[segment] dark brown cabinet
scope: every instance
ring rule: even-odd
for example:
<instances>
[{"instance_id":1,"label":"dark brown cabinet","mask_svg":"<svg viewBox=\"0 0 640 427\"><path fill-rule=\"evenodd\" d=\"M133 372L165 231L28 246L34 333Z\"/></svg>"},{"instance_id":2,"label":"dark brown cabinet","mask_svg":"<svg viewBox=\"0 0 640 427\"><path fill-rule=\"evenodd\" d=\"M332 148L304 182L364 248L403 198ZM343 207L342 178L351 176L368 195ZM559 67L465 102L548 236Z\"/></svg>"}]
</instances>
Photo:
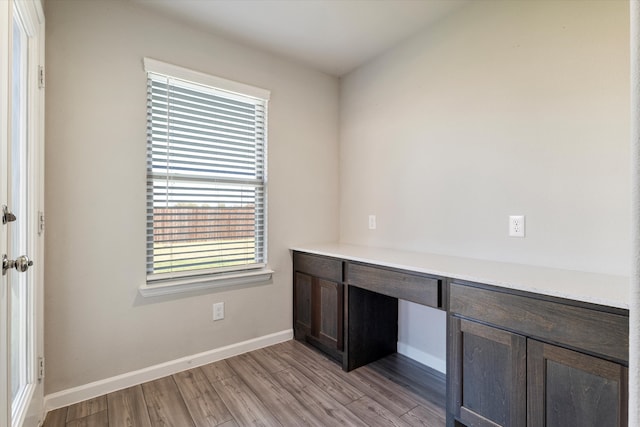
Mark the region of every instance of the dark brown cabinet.
<instances>
[{"instance_id":1,"label":"dark brown cabinet","mask_svg":"<svg viewBox=\"0 0 640 427\"><path fill-rule=\"evenodd\" d=\"M622 365L567 349L533 340L527 340L528 379L529 427L618 427L627 426L627 387L628 369Z\"/></svg>"},{"instance_id":2,"label":"dark brown cabinet","mask_svg":"<svg viewBox=\"0 0 640 427\"><path fill-rule=\"evenodd\" d=\"M621 427L627 425L628 331L628 314L620 310L550 298L540 298L521 292L511 292L480 285L452 283L450 289L448 328L448 426L581 427Z\"/></svg>"},{"instance_id":3,"label":"dark brown cabinet","mask_svg":"<svg viewBox=\"0 0 640 427\"><path fill-rule=\"evenodd\" d=\"M344 332L343 315L344 287L342 280L342 261L331 258L298 253L294 253L294 334L296 339L304 340L318 348L341 363L344 347Z\"/></svg>"},{"instance_id":4,"label":"dark brown cabinet","mask_svg":"<svg viewBox=\"0 0 640 427\"><path fill-rule=\"evenodd\" d=\"M294 337L309 343L343 364L344 371L355 369L397 351L398 298L447 311L447 427L623 427L627 425L629 311L625 310L455 279L381 265L294 251Z\"/></svg>"},{"instance_id":5,"label":"dark brown cabinet","mask_svg":"<svg viewBox=\"0 0 640 427\"><path fill-rule=\"evenodd\" d=\"M449 320L449 328L454 338L450 348L450 359L453 364L450 371L454 393L449 396L451 406L455 411L455 417L467 426L488 427L501 426L526 427L526 337L474 322L451 316Z\"/></svg>"}]
</instances>

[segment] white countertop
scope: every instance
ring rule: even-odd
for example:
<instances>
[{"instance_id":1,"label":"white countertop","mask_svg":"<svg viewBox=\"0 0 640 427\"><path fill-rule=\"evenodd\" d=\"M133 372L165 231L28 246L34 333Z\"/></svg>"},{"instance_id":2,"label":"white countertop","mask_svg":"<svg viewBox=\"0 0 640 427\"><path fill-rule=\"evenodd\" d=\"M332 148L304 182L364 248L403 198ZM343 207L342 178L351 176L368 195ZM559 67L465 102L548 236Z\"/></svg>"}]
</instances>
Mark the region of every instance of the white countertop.
<instances>
[{"instance_id":1,"label":"white countertop","mask_svg":"<svg viewBox=\"0 0 640 427\"><path fill-rule=\"evenodd\" d=\"M497 286L545 295L625 309L629 309L629 277L551 268L440 255L377 248L337 243L339 244L317 244L293 247L292 250L356 261L457 279Z\"/></svg>"}]
</instances>

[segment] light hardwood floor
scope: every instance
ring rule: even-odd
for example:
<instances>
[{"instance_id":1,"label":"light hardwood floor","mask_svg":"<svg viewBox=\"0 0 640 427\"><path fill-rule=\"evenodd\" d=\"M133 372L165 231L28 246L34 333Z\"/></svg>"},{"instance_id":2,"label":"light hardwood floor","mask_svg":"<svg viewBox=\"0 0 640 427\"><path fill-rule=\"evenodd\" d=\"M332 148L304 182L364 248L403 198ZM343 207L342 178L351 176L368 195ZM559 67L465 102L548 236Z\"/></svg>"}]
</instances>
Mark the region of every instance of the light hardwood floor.
<instances>
[{"instance_id":1,"label":"light hardwood floor","mask_svg":"<svg viewBox=\"0 0 640 427\"><path fill-rule=\"evenodd\" d=\"M445 425L445 386L443 378L410 359L396 354L348 373L343 372L340 366L313 349L297 341L289 341L136 386L50 412L45 420L44 427L133 427L168 426L183 427L226 426L421 426L440 427Z\"/></svg>"}]
</instances>

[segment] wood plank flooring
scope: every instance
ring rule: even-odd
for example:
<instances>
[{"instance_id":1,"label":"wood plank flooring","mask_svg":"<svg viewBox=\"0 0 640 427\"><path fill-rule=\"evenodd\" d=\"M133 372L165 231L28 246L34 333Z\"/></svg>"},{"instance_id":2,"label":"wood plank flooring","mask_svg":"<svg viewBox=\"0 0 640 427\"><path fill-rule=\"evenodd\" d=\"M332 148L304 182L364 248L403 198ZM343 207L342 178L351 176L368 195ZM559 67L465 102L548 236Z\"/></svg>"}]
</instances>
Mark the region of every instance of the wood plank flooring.
<instances>
[{"instance_id":1,"label":"wood plank flooring","mask_svg":"<svg viewBox=\"0 0 640 427\"><path fill-rule=\"evenodd\" d=\"M445 425L445 382L442 376L403 356L396 354L348 373L343 372L338 364L326 358L320 353L298 341L289 341L119 391L50 412L43 427L143 427L172 426L176 427L287 426L415 426L441 427Z\"/></svg>"}]
</instances>

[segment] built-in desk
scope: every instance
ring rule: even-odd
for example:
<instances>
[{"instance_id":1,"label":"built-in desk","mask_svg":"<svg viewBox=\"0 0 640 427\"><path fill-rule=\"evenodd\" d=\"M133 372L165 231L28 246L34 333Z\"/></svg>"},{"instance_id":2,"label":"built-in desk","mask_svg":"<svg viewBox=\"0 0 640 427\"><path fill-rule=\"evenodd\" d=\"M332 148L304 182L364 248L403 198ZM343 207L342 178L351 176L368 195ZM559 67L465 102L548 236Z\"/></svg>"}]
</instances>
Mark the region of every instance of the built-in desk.
<instances>
[{"instance_id":1,"label":"built-in desk","mask_svg":"<svg viewBox=\"0 0 640 427\"><path fill-rule=\"evenodd\" d=\"M487 426L626 426L628 346L628 279L624 277L401 251L385 250L352 245L330 244L294 247L294 329L296 339L304 339L336 359L348 371L395 352L397 344L398 298L447 311L447 424Z\"/></svg>"}]
</instances>

